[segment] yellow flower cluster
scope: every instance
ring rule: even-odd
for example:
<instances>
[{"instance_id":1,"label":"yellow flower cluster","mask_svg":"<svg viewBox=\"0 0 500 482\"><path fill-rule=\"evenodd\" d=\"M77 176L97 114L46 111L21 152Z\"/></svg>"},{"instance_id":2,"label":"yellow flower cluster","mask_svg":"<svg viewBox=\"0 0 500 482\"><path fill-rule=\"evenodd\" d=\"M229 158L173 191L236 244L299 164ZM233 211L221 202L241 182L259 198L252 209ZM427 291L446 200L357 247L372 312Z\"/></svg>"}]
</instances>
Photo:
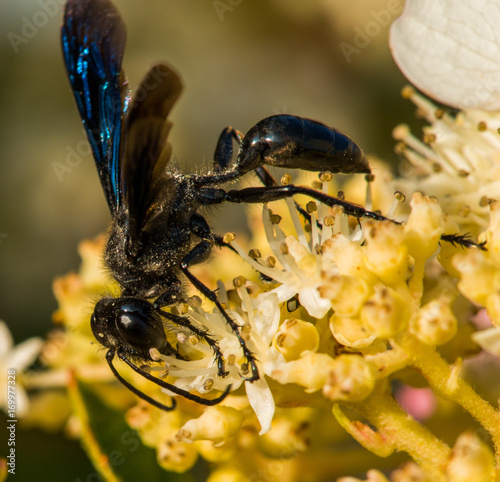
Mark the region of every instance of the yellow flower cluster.
<instances>
[{"instance_id":1,"label":"yellow flower cluster","mask_svg":"<svg viewBox=\"0 0 500 482\"><path fill-rule=\"evenodd\" d=\"M417 192L411 196L410 213L404 223L367 220L351 225L341 210L308 204L311 220L301 220L292 202L279 216L264 206L261 222L255 221L255 246L247 253L232 235L226 237L247 267L243 268L229 291L220 282L218 294L255 355L261 378L252 384L241 377L244 360L236 338L219 312L195 297L174 309L208 331L218 342L227 365L229 377L218 377L213 353L205 343L179 327L165 326L184 359L152 353L160 365L151 370L183 389L199 394L222 391L230 382L231 394L217 406L205 407L176 396L178 409L165 413L143 402L133 406L133 396L113 380L100 349L91 339L87 315L82 310L90 293L102 293L108 282L98 267L102 242L82 244L83 266L81 273L55 282L60 308L55 318L66 326L65 344L47 344L46 361L53 367L70 367L77 377L97 384L99 396L117 408L129 407L126 422L139 433L143 444L156 450L158 464L165 469L178 472L189 470L200 456L214 465L209 482L251 480L327 480L378 465L360 447L344 452L347 433L364 447L382 458L396 452L406 452L416 461L393 473L394 480L410 480L412 473L422 473L422 480L489 480L495 469L493 450L473 434L460 436L453 449L415 419L394 400L393 387L430 386L435 395L445 396L470 413L489 433L495 446L497 466L500 443L500 414L468 385L462 374L461 358L470 352L470 346L472 302L486 306L493 319L498 320L498 257L490 246L496 246L497 205L493 203L490 227L482 236L489 251L442 241L441 235L459 233L437 199ZM122 375L147 395L167 403L172 396L121 366ZM374 469L368 473L369 480L388 480ZM199 275L207 279L211 275L203 270ZM216 274L225 279L223 267ZM317 186L326 191L327 183Z\"/></svg>"},{"instance_id":2,"label":"yellow flower cluster","mask_svg":"<svg viewBox=\"0 0 500 482\"><path fill-rule=\"evenodd\" d=\"M500 203L491 199L498 191L500 168L498 128L500 120L492 114L461 113L455 118L436 109L434 105L410 89L404 94L413 100L430 123L421 142L403 126L397 127L398 150L409 162L402 178L394 179L378 165L376 179L368 178L365 205L371 209L372 198L391 221L350 220L339 207L330 208L298 196L310 217L299 215L292 200L263 207L261 219L253 217L251 249L243 249L237 236L228 233L224 239L234 248L213 258L209 267L198 267L197 275L210 286L218 286L217 294L256 359L260 379L249 383L243 376L249 369L237 338L220 312L193 291L187 301L167 308L210 334L220 348L228 374L220 377L212 348L186 328L164 320L165 331L175 352L168 355L152 349L149 372L186 391L208 399L221 394L230 384L230 393L219 405L206 407L157 387L118 360L115 364L122 377L147 396L169 405L175 396L178 408L166 413L140 400L115 380L105 360L105 351L92 337L89 320L95 300L102 295L117 296L120 291L101 267L104 238L81 243L81 271L55 281L54 290L60 306L53 319L65 329L54 331L45 344L41 358L51 371L27 377L28 387L68 386L79 423L71 422L72 432L81 436L95 464L108 479L113 469L99 465L104 459L85 413L86 396L78 394L78 381L88 385L101 402L124 414L128 426L137 432L143 445L154 449L159 467L180 473L191 469L200 457L213 464L209 482L259 480L276 481L328 480L365 470L369 481L387 480L380 470L401 466L391 474L391 480L495 481L500 469L500 413L490 402L498 397L498 376L483 368L485 352L473 363L464 360L484 350L500 356ZM62 419L39 400L29 417L57 425ZM312 187L331 194L338 191L331 176L323 173ZM359 202L359 178L342 186L346 198ZM426 386L431 409L424 415L414 390ZM495 325L481 331L471 320L474 316L489 320ZM479 240L477 245L458 235L468 232ZM402 466L400 452L414 459ZM473 426L463 413L467 411L478 424ZM361 445L350 446L349 437L353 437Z\"/></svg>"}]
</instances>

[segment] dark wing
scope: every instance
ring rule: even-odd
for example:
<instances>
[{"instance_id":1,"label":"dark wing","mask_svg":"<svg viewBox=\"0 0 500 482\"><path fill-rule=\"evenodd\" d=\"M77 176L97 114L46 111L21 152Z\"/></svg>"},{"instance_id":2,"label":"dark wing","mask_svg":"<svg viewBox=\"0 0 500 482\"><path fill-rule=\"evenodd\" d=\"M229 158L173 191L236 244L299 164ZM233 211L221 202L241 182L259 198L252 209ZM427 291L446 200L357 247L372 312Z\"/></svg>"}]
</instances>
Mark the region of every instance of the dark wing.
<instances>
[{"instance_id":1,"label":"dark wing","mask_svg":"<svg viewBox=\"0 0 500 482\"><path fill-rule=\"evenodd\" d=\"M128 251L134 255L139 251L140 235L149 214L148 210L154 210L154 206L167 202L172 193L168 192L169 181L161 175L170 156L170 145L166 143L171 124L167 119L168 114L179 97L182 90L182 83L178 75L166 65L159 64L152 67L139 86L129 110L126 131L127 132L123 160L121 187L125 195L125 202L128 208Z\"/></svg>"},{"instance_id":2,"label":"dark wing","mask_svg":"<svg viewBox=\"0 0 500 482\"><path fill-rule=\"evenodd\" d=\"M129 98L126 79L121 69L123 55L126 38L126 28L118 12L109 0L67 0L61 33L63 53L68 75L82 120L88 136L102 185L111 213L115 213L122 200L119 181L121 176L120 169L120 160L122 148L123 130L122 119L126 112Z\"/></svg>"}]
</instances>

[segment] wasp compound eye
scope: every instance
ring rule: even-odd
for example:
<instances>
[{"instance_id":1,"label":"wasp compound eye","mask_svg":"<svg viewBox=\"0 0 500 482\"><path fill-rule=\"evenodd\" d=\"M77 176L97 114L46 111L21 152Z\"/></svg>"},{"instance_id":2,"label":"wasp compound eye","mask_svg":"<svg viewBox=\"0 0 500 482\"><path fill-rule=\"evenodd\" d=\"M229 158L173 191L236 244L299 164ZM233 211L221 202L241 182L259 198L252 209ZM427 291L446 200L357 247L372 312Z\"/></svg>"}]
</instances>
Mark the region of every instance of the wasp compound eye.
<instances>
[{"instance_id":1,"label":"wasp compound eye","mask_svg":"<svg viewBox=\"0 0 500 482\"><path fill-rule=\"evenodd\" d=\"M142 352L148 352L151 347L160 350L166 345L166 337L162 322L159 316L154 310L151 304L145 300L137 299L133 299L121 303L121 305L115 314L116 318L115 322L117 330L125 342L134 348Z\"/></svg>"},{"instance_id":2,"label":"wasp compound eye","mask_svg":"<svg viewBox=\"0 0 500 482\"><path fill-rule=\"evenodd\" d=\"M118 299L102 299L96 305L91 320L91 326L94 336L105 346L109 348L121 346L133 352L139 352L142 356L149 358L148 353L150 348L156 348L160 350L165 346L167 342L163 324L159 315L148 301L136 298L120 298Z\"/></svg>"}]
</instances>

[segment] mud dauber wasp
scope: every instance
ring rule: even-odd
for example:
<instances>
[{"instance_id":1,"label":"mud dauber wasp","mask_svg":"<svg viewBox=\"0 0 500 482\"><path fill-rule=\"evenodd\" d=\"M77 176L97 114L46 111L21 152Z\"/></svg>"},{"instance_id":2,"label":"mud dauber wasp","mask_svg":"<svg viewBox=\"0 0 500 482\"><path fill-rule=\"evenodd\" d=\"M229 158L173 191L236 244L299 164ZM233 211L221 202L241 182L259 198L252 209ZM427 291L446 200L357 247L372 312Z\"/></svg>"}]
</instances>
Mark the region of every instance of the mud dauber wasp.
<instances>
[{"instance_id":1,"label":"mud dauber wasp","mask_svg":"<svg viewBox=\"0 0 500 482\"><path fill-rule=\"evenodd\" d=\"M122 289L121 297L102 298L96 305L91 320L91 329L96 338L107 350L106 359L115 377L137 396L163 410L172 410L176 404L164 405L139 390L121 376L112 362L116 356L137 373L164 389L204 405L216 405L228 394L230 386L217 398L207 399L153 376L137 363L153 361L149 350L154 347L164 354L179 356L167 339L164 328L172 325L185 328L203 340L213 351L219 377L226 376L225 361L218 343L208 331L194 325L188 318L163 310L183 299L181 278L185 277L205 296L214 303L237 338L246 362L241 369L245 381L256 381L259 377L256 361L235 323L218 300L216 294L191 273L189 268L208 259L213 246L225 246L222 237L214 234L200 211L206 206L224 203L265 203L304 194L329 206L341 206L347 215L384 220L388 218L360 206L306 187L291 185L278 185L263 165L338 173L370 173L370 168L362 151L348 136L319 122L289 115L276 115L258 122L244 137L236 129L226 128L218 140L212 173L204 175L179 173L168 166L170 147L166 140L172 124L166 119L182 91L182 83L175 71L163 64L153 66L142 81L133 99L129 94L126 78L121 67L127 30L118 12L110 0L67 0L62 29L62 45L65 63L78 108L90 142L101 182L112 217L105 254L105 263ZM220 185L238 178L251 171L257 174L264 186L225 190ZM240 144L237 156L233 163L233 142Z\"/></svg>"}]
</instances>

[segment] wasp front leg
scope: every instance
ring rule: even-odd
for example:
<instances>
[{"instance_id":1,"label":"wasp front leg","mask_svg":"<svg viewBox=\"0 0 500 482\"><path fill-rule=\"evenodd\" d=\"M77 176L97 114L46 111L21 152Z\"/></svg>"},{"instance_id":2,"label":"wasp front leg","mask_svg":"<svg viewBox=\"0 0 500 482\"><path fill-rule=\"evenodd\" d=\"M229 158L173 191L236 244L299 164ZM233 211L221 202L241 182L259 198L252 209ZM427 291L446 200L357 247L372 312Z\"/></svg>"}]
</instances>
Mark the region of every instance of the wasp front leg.
<instances>
[{"instance_id":1,"label":"wasp front leg","mask_svg":"<svg viewBox=\"0 0 500 482\"><path fill-rule=\"evenodd\" d=\"M209 288L190 272L189 267L207 260L209 256L213 245L207 240L203 240L193 248L183 260L180 265L180 269L194 286L206 297L215 304L236 337L249 366L250 376L244 377L246 381L254 381L260 378L255 358L247 346L245 341L241 335L240 328L228 314L218 299L216 293Z\"/></svg>"}]
</instances>

